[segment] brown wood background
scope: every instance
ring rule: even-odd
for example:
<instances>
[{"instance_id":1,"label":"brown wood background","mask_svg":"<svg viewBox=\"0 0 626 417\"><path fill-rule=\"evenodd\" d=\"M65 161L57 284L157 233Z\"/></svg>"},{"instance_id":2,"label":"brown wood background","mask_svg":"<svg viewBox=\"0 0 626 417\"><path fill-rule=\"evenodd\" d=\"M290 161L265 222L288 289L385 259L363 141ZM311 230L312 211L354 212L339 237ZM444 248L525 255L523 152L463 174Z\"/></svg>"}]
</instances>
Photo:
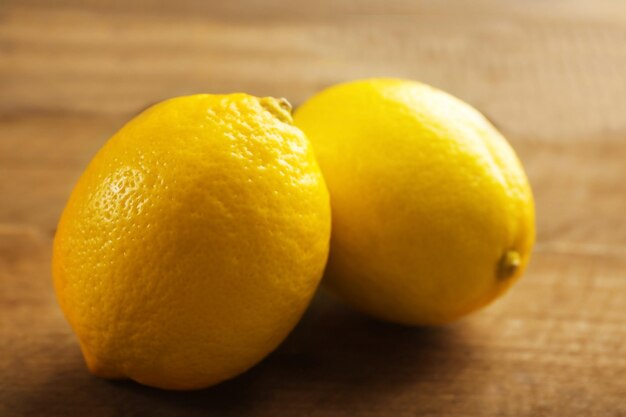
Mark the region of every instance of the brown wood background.
<instances>
[{"instance_id":1,"label":"brown wood background","mask_svg":"<svg viewBox=\"0 0 626 417\"><path fill-rule=\"evenodd\" d=\"M325 0L301 2L237 1L0 0L0 416L227 416L626 416L626 3L619 1L443 1ZM49 263L55 223L73 185L95 151L127 119L150 103L172 96L191 93L244 91L259 95L286 96L296 105L323 86L349 79L381 75L417 78L452 92L479 108L508 136L524 162L534 188L538 213L538 240L532 264L524 279L504 298L483 311L453 325L437 329L409 329L373 322L320 295L296 330L276 352L249 373L214 388L190 393L163 392L127 382L108 382L88 375L76 342L58 308L52 292Z\"/></svg>"}]
</instances>

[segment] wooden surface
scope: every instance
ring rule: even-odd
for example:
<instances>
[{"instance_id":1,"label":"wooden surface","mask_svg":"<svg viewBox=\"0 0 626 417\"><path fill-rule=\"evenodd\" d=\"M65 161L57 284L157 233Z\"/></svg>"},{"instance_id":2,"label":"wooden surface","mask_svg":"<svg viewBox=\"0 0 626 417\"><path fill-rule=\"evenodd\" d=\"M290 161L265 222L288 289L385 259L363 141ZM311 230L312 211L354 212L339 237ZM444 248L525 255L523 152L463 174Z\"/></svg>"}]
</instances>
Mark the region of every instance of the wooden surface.
<instances>
[{"instance_id":1,"label":"wooden surface","mask_svg":"<svg viewBox=\"0 0 626 417\"><path fill-rule=\"evenodd\" d=\"M626 416L626 4L619 1L503 1L495 2L385 1L233 2L203 1L0 0L0 416L187 416ZM247 374L214 388L190 393L163 392L128 382L108 382L88 375L75 339L57 307L52 291L49 264L54 227L72 186L94 153L125 120L152 102L183 93L247 91L254 94L284 96L296 104L321 87L343 80L376 75L393 75L423 80L457 94L483 111L510 139L527 168L537 199L538 241L532 263L524 279L503 299L481 312L445 328L412 330L370 321L320 294L297 329L276 352Z\"/></svg>"}]
</instances>

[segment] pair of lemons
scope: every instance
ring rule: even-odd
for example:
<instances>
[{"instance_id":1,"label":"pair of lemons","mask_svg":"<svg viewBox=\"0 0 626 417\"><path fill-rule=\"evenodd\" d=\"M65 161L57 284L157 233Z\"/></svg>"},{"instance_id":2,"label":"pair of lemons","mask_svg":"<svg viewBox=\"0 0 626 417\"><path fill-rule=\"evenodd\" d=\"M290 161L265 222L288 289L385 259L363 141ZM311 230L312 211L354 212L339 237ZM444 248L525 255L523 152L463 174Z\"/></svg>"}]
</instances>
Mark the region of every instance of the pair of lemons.
<instances>
[{"instance_id":1,"label":"pair of lemons","mask_svg":"<svg viewBox=\"0 0 626 417\"><path fill-rule=\"evenodd\" d=\"M190 96L171 99L153 106L126 124L96 155L77 184L61 217L54 243L53 270L56 291L63 311L78 336L88 366L97 376L133 379L143 384L170 389L191 389L209 386L244 372L277 347L298 321L310 301L324 272L326 287L355 308L380 319L410 325L431 325L449 322L492 301L519 277L528 261L534 238L534 212L531 192L522 167L506 140L473 108L443 92L413 81L375 78L333 86L310 99L292 115L287 101L239 94Z\"/></svg>"}]
</instances>

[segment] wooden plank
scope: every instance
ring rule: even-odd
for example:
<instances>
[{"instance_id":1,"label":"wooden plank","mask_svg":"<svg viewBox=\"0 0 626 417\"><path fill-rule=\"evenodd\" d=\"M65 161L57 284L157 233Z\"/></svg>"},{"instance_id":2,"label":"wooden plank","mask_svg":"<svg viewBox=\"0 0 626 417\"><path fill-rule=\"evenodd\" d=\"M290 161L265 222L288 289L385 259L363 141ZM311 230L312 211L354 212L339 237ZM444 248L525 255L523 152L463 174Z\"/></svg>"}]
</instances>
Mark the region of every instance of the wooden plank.
<instances>
[{"instance_id":1,"label":"wooden plank","mask_svg":"<svg viewBox=\"0 0 626 417\"><path fill-rule=\"evenodd\" d=\"M280 8L272 18L263 18L277 8L255 1L225 7L221 2L195 2L184 7L163 1L152 1L121 7L106 1L70 1L54 2L6 0L0 30L0 88L0 112L9 114L37 111L130 114L150 103L172 96L192 93L245 91L259 95L285 96L297 104L320 88L339 81L361 77L394 75L422 80L442 88L474 104L515 137L563 139L593 136L616 137L626 131L626 77L623 70L626 66L626 2L596 1L591 8L582 1L562 2L454 2L448 3L399 1L389 7L387 2L326 2Z\"/></svg>"},{"instance_id":2,"label":"wooden plank","mask_svg":"<svg viewBox=\"0 0 626 417\"><path fill-rule=\"evenodd\" d=\"M626 368L624 321L626 315L625 256L539 250L525 279L507 296L488 309L446 328L412 329L375 322L345 308L321 293L299 326L275 353L245 375L212 389L188 393L163 392L128 382L109 382L90 376L85 368L76 343L53 298L49 270L49 241L31 231L0 232L0 285L9 291L0 293L3 334L0 352L11 352L11 360L0 361L0 414L25 416L43 413L47 416L84 415L106 416L135 415L238 415L261 416L273 415L454 416L517 416L590 415L617 416L626 414L624 375Z\"/></svg>"},{"instance_id":3,"label":"wooden plank","mask_svg":"<svg viewBox=\"0 0 626 417\"><path fill-rule=\"evenodd\" d=\"M0 123L0 193L3 197L0 201L0 224L33 226L41 229L51 236L55 228L62 209L74 185L91 158L117 128L123 124L122 120L86 116L40 115L33 114L5 118Z\"/></svg>"}]
</instances>

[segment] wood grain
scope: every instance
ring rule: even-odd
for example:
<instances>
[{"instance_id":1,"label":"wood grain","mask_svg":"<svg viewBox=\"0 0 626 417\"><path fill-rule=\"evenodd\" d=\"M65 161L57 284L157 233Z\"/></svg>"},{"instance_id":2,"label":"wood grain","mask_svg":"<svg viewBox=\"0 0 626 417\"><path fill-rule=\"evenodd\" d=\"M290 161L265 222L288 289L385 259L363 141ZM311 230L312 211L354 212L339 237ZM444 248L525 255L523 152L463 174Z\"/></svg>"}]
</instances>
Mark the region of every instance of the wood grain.
<instances>
[{"instance_id":1,"label":"wood grain","mask_svg":"<svg viewBox=\"0 0 626 417\"><path fill-rule=\"evenodd\" d=\"M626 4L617 1L477 2L350 1L288 2L251 0L231 2L141 0L136 2L3 0L0 11L0 416L278 415L285 416L626 416L626 128ZM451 326L435 329L408 329L367 320L320 293L299 326L277 351L247 374L214 388L190 393L163 392L128 382L109 382L92 377L86 372L76 341L53 299L49 268L51 243L58 217L72 187L88 161L109 136L137 111L162 98L188 93L245 91L260 95L286 96L296 105L321 87L348 79L382 74L420 79L457 94L483 111L510 139L525 164L536 196L539 234L533 261L524 279L508 295L490 307Z\"/></svg>"}]
</instances>

